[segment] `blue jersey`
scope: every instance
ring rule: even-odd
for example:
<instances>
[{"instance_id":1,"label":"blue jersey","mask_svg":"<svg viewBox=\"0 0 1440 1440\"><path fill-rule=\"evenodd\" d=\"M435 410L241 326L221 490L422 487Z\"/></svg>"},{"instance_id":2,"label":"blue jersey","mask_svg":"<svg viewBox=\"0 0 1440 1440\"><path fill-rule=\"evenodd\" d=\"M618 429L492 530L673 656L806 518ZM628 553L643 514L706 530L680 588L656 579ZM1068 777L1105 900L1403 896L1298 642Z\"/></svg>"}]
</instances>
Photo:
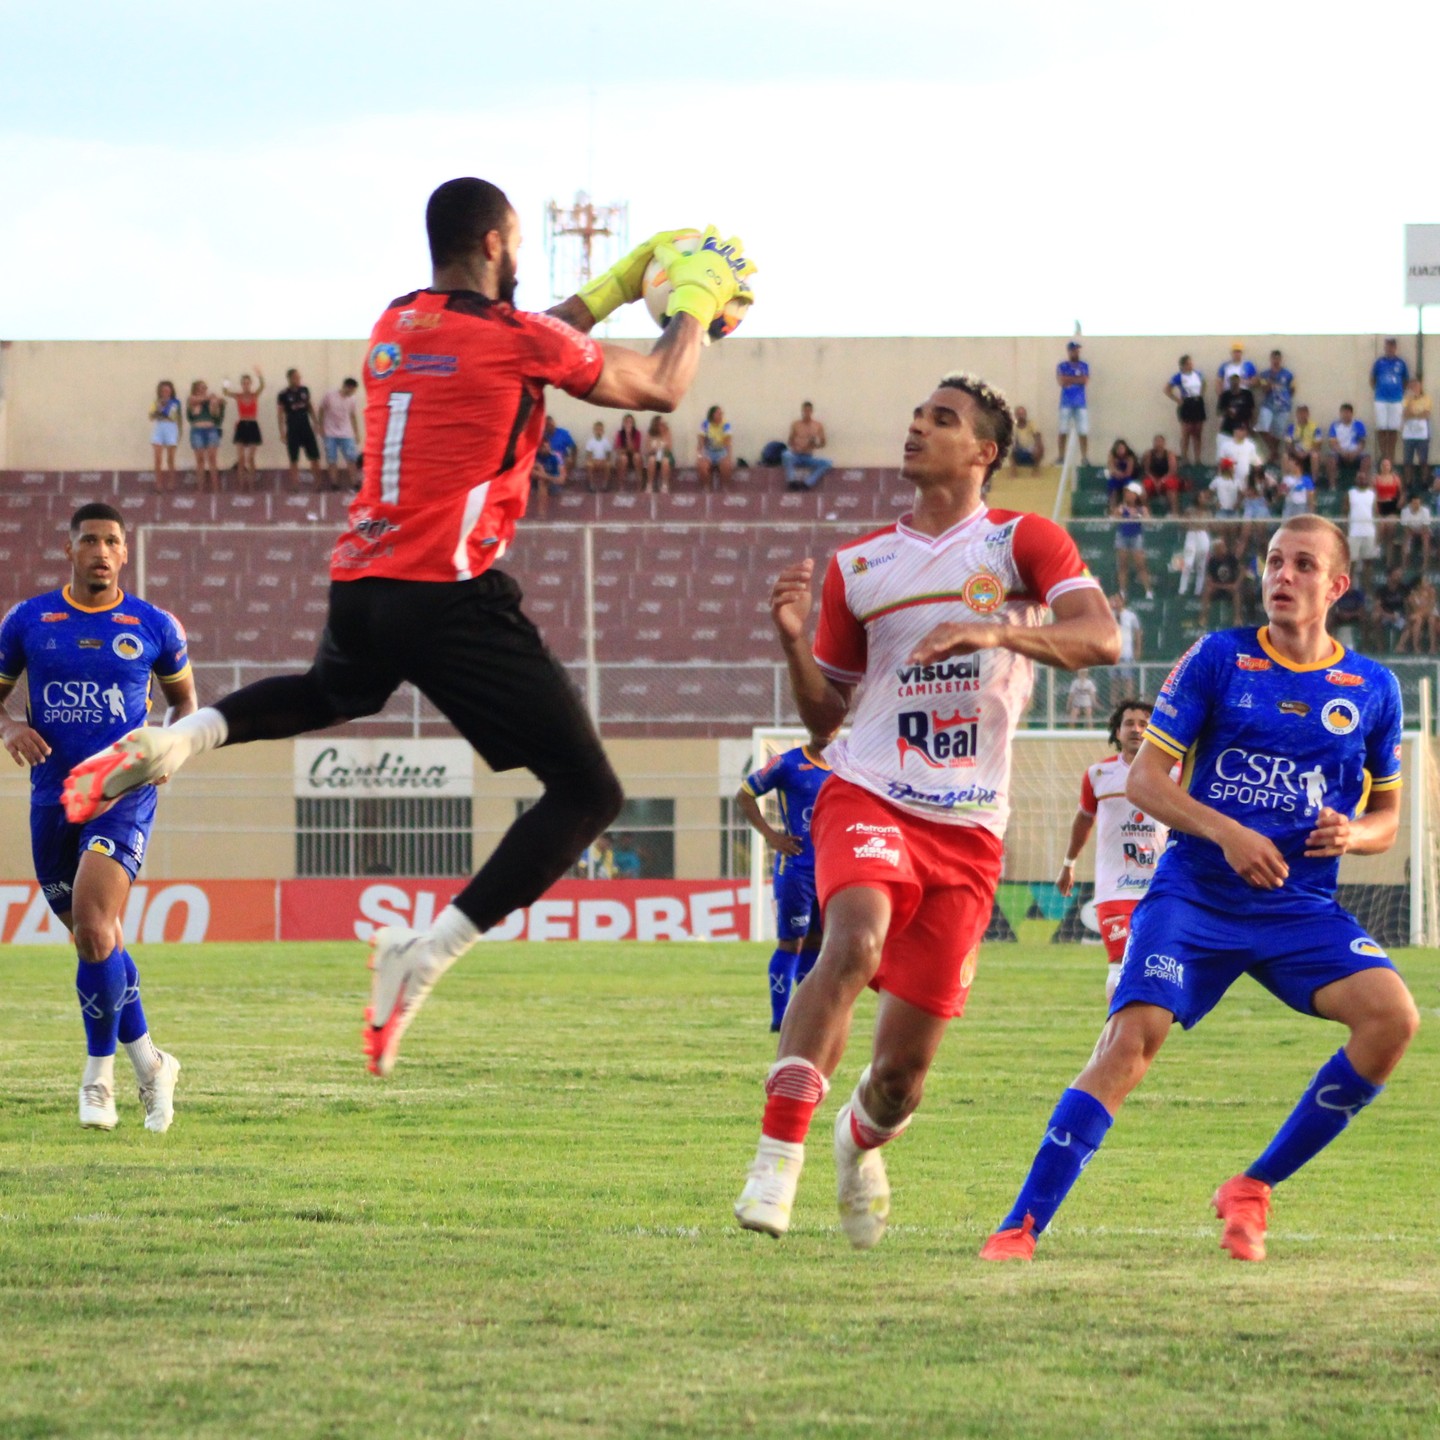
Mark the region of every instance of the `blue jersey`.
<instances>
[{"instance_id":1,"label":"blue jersey","mask_svg":"<svg viewBox=\"0 0 1440 1440\"><path fill-rule=\"evenodd\" d=\"M810 835L811 818L819 789L832 772L824 760L812 756L803 745L778 755L744 780L742 788L756 798L774 791L778 802L785 831L802 842L802 850L793 857L777 856L777 873L793 866L813 871L814 855Z\"/></svg>"},{"instance_id":2,"label":"blue jersey","mask_svg":"<svg viewBox=\"0 0 1440 1440\"><path fill-rule=\"evenodd\" d=\"M1293 373L1286 368L1268 369L1261 374L1266 384L1266 396L1265 405L1275 415L1288 414L1292 408L1294 378Z\"/></svg>"},{"instance_id":3,"label":"blue jersey","mask_svg":"<svg viewBox=\"0 0 1440 1440\"><path fill-rule=\"evenodd\" d=\"M1082 383L1062 383L1060 394L1060 405L1069 408L1087 408L1086 392L1087 386ZM1056 374L1065 382L1073 382L1089 377L1089 364L1083 361L1071 361L1067 359L1056 366Z\"/></svg>"},{"instance_id":4,"label":"blue jersey","mask_svg":"<svg viewBox=\"0 0 1440 1440\"><path fill-rule=\"evenodd\" d=\"M1401 402L1409 379L1407 363L1402 356L1381 356L1375 360L1372 367L1372 381L1374 398L1377 402L1393 404Z\"/></svg>"},{"instance_id":5,"label":"blue jersey","mask_svg":"<svg viewBox=\"0 0 1440 1440\"><path fill-rule=\"evenodd\" d=\"M17 603L0 622L0 680L13 684L25 673L28 686L28 722L50 745L51 756L31 770L33 804L59 804L66 775L74 765L147 721L151 672L167 683L182 678L189 670L185 633L177 620L166 611L123 593L115 603L97 610L75 602L68 586Z\"/></svg>"},{"instance_id":6,"label":"blue jersey","mask_svg":"<svg viewBox=\"0 0 1440 1440\"><path fill-rule=\"evenodd\" d=\"M1185 763L1182 782L1194 798L1267 837L1277 846L1290 868L1281 892L1257 891L1232 870L1215 843L1173 829L1150 890L1185 894L1252 913L1271 912L1286 899L1332 901L1338 880L1338 858L1304 858L1304 848L1322 805L1353 818L1368 782L1373 793L1400 786L1402 708L1397 680L1383 665L1336 645L1327 661L1299 668L1272 649L1264 627L1232 629L1203 637L1187 651L1159 690L1145 741Z\"/></svg>"}]
</instances>

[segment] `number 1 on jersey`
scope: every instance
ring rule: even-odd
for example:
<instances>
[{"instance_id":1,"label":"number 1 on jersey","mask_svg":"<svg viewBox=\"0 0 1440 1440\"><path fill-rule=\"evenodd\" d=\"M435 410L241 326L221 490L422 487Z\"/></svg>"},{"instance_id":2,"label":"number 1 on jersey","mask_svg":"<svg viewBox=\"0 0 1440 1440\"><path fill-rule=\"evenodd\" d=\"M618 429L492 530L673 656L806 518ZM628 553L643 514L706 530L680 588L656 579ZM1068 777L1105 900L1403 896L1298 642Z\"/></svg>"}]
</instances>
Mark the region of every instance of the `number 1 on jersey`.
<instances>
[{"instance_id":1,"label":"number 1 on jersey","mask_svg":"<svg viewBox=\"0 0 1440 1440\"><path fill-rule=\"evenodd\" d=\"M396 391L389 396L387 425L382 450L382 464L380 480L380 499L383 504L399 505L401 453L408 419L408 413L413 396L411 392Z\"/></svg>"}]
</instances>

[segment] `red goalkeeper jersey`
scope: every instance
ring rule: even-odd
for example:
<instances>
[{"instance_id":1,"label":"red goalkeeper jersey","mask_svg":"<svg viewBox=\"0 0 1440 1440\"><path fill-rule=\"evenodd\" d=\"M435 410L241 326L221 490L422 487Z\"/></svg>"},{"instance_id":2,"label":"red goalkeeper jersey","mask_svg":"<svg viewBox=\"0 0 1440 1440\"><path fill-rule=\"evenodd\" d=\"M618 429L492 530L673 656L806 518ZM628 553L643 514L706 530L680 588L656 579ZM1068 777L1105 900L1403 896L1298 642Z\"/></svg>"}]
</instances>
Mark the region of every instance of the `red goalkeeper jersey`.
<instances>
[{"instance_id":1,"label":"red goalkeeper jersey","mask_svg":"<svg viewBox=\"0 0 1440 1440\"><path fill-rule=\"evenodd\" d=\"M604 363L598 344L552 316L521 311L470 291L413 291L391 303L373 329L365 366L366 406L364 482L349 511L349 527L332 550L331 577L338 581L375 577L454 582L480 575L503 554L528 501L531 471L543 428L545 386L554 385L579 398L587 395L599 379Z\"/></svg>"}]
</instances>

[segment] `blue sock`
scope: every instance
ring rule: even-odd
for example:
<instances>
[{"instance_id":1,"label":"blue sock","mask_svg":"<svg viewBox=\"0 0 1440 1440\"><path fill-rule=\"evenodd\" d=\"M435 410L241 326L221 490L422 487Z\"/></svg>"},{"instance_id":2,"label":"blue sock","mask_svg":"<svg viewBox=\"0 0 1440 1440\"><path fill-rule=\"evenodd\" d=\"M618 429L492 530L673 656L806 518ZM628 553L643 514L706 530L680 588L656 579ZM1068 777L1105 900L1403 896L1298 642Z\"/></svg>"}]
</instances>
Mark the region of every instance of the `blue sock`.
<instances>
[{"instance_id":1,"label":"blue sock","mask_svg":"<svg viewBox=\"0 0 1440 1440\"><path fill-rule=\"evenodd\" d=\"M769 975L772 1027L778 1028L786 1011L795 974L797 958L796 954L777 948L769 961Z\"/></svg>"},{"instance_id":2,"label":"blue sock","mask_svg":"<svg viewBox=\"0 0 1440 1440\"><path fill-rule=\"evenodd\" d=\"M819 950L802 950L796 958L797 960L794 981L796 985L800 984L813 969L819 957Z\"/></svg>"},{"instance_id":3,"label":"blue sock","mask_svg":"<svg viewBox=\"0 0 1440 1440\"><path fill-rule=\"evenodd\" d=\"M1043 1233L1076 1180L1100 1145L1112 1123L1112 1116L1098 1100L1083 1091L1068 1087L1050 1117L1049 1127L1014 1205L999 1229L1020 1228L1027 1214L1033 1217L1035 1234Z\"/></svg>"},{"instance_id":4,"label":"blue sock","mask_svg":"<svg viewBox=\"0 0 1440 1440\"><path fill-rule=\"evenodd\" d=\"M125 968L126 989L121 1004L118 1031L118 1042L128 1045L147 1033L148 1028L140 997L138 968L128 951L122 949L119 953Z\"/></svg>"},{"instance_id":5,"label":"blue sock","mask_svg":"<svg viewBox=\"0 0 1440 1440\"><path fill-rule=\"evenodd\" d=\"M100 962L78 961L76 983L87 1039L87 1052L90 1056L101 1057L114 1055L117 1048L120 1013L126 991L126 968L118 948Z\"/></svg>"},{"instance_id":6,"label":"blue sock","mask_svg":"<svg viewBox=\"0 0 1440 1440\"><path fill-rule=\"evenodd\" d=\"M1257 1161L1245 1173L1251 1177L1272 1186L1288 1178L1340 1134L1357 1112L1372 1102L1384 1088L1360 1077L1342 1048L1319 1069L1303 1096Z\"/></svg>"}]
</instances>

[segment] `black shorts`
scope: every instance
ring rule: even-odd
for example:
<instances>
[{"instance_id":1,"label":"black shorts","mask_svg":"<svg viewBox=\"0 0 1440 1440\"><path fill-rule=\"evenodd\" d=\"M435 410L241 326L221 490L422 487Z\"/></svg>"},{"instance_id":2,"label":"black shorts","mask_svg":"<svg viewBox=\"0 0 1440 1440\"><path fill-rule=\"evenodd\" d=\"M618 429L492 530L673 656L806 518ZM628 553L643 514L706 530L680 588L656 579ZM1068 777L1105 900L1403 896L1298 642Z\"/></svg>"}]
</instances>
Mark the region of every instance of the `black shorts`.
<instances>
[{"instance_id":1,"label":"black shorts","mask_svg":"<svg viewBox=\"0 0 1440 1440\"><path fill-rule=\"evenodd\" d=\"M241 446L259 445L263 442L260 427L256 420L241 420L236 423L234 434L234 444Z\"/></svg>"},{"instance_id":2,"label":"black shorts","mask_svg":"<svg viewBox=\"0 0 1440 1440\"><path fill-rule=\"evenodd\" d=\"M1178 418L1183 423L1191 424L1204 422L1207 417L1204 399L1198 396L1182 398L1178 408Z\"/></svg>"},{"instance_id":3,"label":"black shorts","mask_svg":"<svg viewBox=\"0 0 1440 1440\"><path fill-rule=\"evenodd\" d=\"M403 680L412 683L438 708L495 772L524 767L540 775L609 763L575 686L520 608L521 590L511 575L492 569L470 581L426 582L373 578L331 583L328 619L311 672L339 717L350 718L378 712Z\"/></svg>"},{"instance_id":4,"label":"black shorts","mask_svg":"<svg viewBox=\"0 0 1440 1440\"><path fill-rule=\"evenodd\" d=\"M1384 517L1394 517L1400 515L1401 505L1397 497L1391 500L1377 501L1376 508L1377 515Z\"/></svg>"},{"instance_id":5,"label":"black shorts","mask_svg":"<svg viewBox=\"0 0 1440 1440\"><path fill-rule=\"evenodd\" d=\"M319 446L312 428L309 424L297 425L294 421L287 423L285 442L291 463L297 460L302 450L311 461L319 461Z\"/></svg>"}]
</instances>

